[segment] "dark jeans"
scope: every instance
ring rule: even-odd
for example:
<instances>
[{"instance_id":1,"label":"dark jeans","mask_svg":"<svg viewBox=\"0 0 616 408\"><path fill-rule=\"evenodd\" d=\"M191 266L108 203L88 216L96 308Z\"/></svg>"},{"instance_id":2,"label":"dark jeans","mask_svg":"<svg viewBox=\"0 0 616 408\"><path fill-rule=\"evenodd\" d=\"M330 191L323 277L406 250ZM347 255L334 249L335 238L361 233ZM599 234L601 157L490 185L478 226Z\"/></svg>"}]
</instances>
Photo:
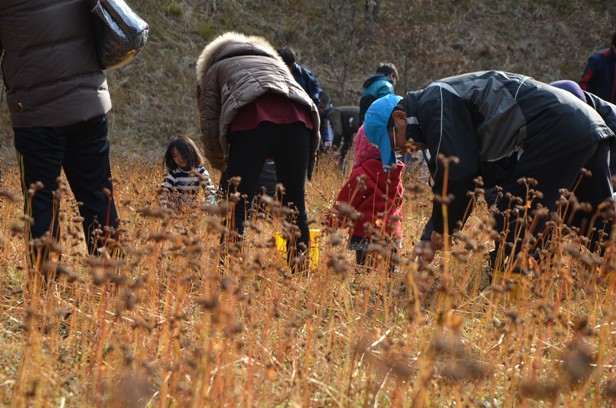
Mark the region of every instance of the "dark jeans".
<instances>
[{"instance_id":1,"label":"dark jeans","mask_svg":"<svg viewBox=\"0 0 616 408\"><path fill-rule=\"evenodd\" d=\"M112 226L115 230L118 226L118 217L112 197L112 187L109 157L108 126L106 114L81 123L60 127L14 128L15 143L24 197L24 212L33 218L33 222L30 226L30 238L39 238L49 230L53 239L60 240L60 232L58 220L59 200L54 200L54 194L58 187L58 179L63 168L70 187L79 205L86 242L90 253L106 243L94 238L92 233L96 227ZM31 185L40 181L44 187L36 192L29 202L28 191ZM30 259L33 263L35 254L31 252ZM104 190L110 191L108 196Z\"/></svg>"},{"instance_id":2,"label":"dark jeans","mask_svg":"<svg viewBox=\"0 0 616 408\"><path fill-rule=\"evenodd\" d=\"M235 206L232 226L241 236L244 232L244 223L248 213L247 203L251 203L254 196L258 180L264 166L266 158L272 157L275 163L276 179L284 186L285 192L282 198L283 205L296 209L298 213L296 223L301 235L294 249L299 249L298 245L302 244L309 248L309 232L305 202L306 183L310 154L311 131L299 123L280 125L267 122L263 122L253 130L229 135L229 151L227 171L225 173L228 178L235 177L242 178L237 189L242 198ZM235 192L235 187L228 185L227 180L222 179L221 186L226 192Z\"/></svg>"},{"instance_id":3,"label":"dark jeans","mask_svg":"<svg viewBox=\"0 0 616 408\"><path fill-rule=\"evenodd\" d=\"M266 160L263 167L258 179L255 194L257 195L265 193L271 197L275 197L276 193L277 178L276 175L276 166L274 160Z\"/></svg>"},{"instance_id":4,"label":"dark jeans","mask_svg":"<svg viewBox=\"0 0 616 408\"><path fill-rule=\"evenodd\" d=\"M358 266L365 266L371 262L369 258L372 256L368 248L371 242L370 238L353 235L349 241L349 249L355 250L356 256L355 255L356 262ZM400 244L397 240L393 240L387 244L391 254L392 255L397 254ZM397 268L393 262L390 262L389 267L389 272L396 272ZM375 265L367 265L373 267Z\"/></svg>"}]
</instances>

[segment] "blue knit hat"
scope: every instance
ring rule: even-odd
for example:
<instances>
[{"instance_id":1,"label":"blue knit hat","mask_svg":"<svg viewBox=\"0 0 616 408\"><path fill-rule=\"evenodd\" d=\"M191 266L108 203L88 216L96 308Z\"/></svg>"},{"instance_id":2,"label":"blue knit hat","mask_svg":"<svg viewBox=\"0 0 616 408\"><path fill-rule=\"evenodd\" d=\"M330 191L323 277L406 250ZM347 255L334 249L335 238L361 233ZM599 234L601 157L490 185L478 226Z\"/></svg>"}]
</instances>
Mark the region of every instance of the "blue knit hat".
<instances>
[{"instance_id":1,"label":"blue knit hat","mask_svg":"<svg viewBox=\"0 0 616 408\"><path fill-rule=\"evenodd\" d=\"M378 147L380 151L382 163L384 168L390 168L396 164L396 156L392 149L389 134L387 128L388 123L395 107L402 98L402 97L392 94L390 94L379 99L371 104L366 113L364 123L364 128L366 137L370 142Z\"/></svg>"}]
</instances>

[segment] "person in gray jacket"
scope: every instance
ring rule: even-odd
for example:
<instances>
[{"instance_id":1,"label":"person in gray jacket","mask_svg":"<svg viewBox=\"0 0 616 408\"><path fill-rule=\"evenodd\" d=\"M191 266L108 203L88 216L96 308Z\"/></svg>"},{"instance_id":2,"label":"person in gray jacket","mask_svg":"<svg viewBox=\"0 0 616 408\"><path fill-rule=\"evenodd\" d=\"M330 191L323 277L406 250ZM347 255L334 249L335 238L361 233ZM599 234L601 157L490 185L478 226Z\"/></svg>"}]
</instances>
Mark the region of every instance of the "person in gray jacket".
<instances>
[{"instance_id":1,"label":"person in gray jacket","mask_svg":"<svg viewBox=\"0 0 616 408\"><path fill-rule=\"evenodd\" d=\"M24 211L30 221L28 241L28 263L40 271L60 237L58 214L59 199L54 193L58 188L58 179L63 169L76 201L82 203L79 208L83 221L83 227L89 253L95 253L97 249L108 244L109 237L115 236L118 226L118 218L113 199L109 153L107 113L112 107L106 80L96 54L93 22L87 0L68 0L52 2L45 0L3 0L0 4L0 41L5 52L2 64L2 73L7 92L6 99L11 118L24 198Z\"/></svg>"},{"instance_id":2,"label":"person in gray jacket","mask_svg":"<svg viewBox=\"0 0 616 408\"><path fill-rule=\"evenodd\" d=\"M470 212L472 197L467 193L475 189L475 179L481 175L486 187L497 185L503 188L504 196L497 201L496 230L503 233L513 250L518 251L524 235L516 236L517 228L523 222L512 216L506 225L505 210L513 205L507 195L527 199L527 187L520 179L536 179L537 185L531 187L542 193L530 202L530 211L541 205L550 210L555 210L563 188L573 190L583 167L592 173L581 180L575 191L578 201L591 203L593 209L590 213L578 211L572 223L581 227L580 234L592 236L594 244L599 234L591 232L589 224L600 204L612 197L611 175L608 165L611 141L616 137L595 110L568 92L519 74L496 71L484 71L464 74L435 81L423 90L409 92L405 98L389 95L374 102L367 111L364 125L367 138L379 146L385 166L395 163L395 150L402 148L411 139L417 148L429 150L429 167L434 180L433 191L435 198L428 225L415 252L425 261L431 261L435 251L442 248L444 234L449 235L463 226ZM611 218L597 217L594 227L599 230L611 231ZM536 216L534 234L542 232L546 220ZM450 161L447 168L441 160L442 156L458 158ZM447 212L442 211L446 203Z\"/></svg>"}]
</instances>

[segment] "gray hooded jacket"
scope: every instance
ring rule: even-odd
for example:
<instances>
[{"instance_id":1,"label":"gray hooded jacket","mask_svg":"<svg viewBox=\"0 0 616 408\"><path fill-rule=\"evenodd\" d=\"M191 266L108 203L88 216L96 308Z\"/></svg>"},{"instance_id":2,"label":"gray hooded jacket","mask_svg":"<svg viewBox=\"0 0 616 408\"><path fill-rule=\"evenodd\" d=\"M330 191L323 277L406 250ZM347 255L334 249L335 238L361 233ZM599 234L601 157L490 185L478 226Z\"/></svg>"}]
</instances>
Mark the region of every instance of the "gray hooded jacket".
<instances>
[{"instance_id":1,"label":"gray hooded jacket","mask_svg":"<svg viewBox=\"0 0 616 408\"><path fill-rule=\"evenodd\" d=\"M213 167L219 170L224 170L227 164L228 144L228 131L230 125L241 108L252 103L259 97L269 92L279 94L309 109L313 128L311 144L312 154L308 172L309 176L316 160L316 153L320 139L319 129L320 125L319 113L316 106L307 94L295 80L289 70L273 47L263 38L253 36L249 37L238 33L231 32L220 36L206 46L198 59L196 69L198 88L198 108L200 116L201 134L206 157Z\"/></svg>"}]
</instances>

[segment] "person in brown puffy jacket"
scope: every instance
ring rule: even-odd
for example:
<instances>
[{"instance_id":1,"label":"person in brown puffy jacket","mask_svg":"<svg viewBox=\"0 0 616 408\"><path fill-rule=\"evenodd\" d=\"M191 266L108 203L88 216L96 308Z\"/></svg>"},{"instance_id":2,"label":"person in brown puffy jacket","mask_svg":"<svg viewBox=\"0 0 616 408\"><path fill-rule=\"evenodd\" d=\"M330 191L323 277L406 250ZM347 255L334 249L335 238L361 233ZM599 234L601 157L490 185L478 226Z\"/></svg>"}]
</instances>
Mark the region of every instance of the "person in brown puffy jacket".
<instances>
[{"instance_id":1,"label":"person in brown puffy jacket","mask_svg":"<svg viewBox=\"0 0 616 408\"><path fill-rule=\"evenodd\" d=\"M266 159L272 158L276 164L276 179L285 187L282 203L297 210L295 221L299 231L299 239L293 238L288 246L289 260L295 263L295 253L306 253L309 246L309 232L305 202L306 180L310 177L315 161L320 139L319 128L320 122L317 107L307 94L295 80L277 52L264 38L229 32L216 38L205 47L198 58L196 69L198 88L197 94L201 133L205 155L213 167L223 172L220 185L227 193L239 192L241 199L236 203L230 226L242 238L247 207L254 195L258 177ZM239 176L239 186L231 186L229 180Z\"/></svg>"},{"instance_id":2,"label":"person in brown puffy jacket","mask_svg":"<svg viewBox=\"0 0 616 408\"><path fill-rule=\"evenodd\" d=\"M11 118L24 198L24 211L30 221L28 227L29 265L41 270L60 237L58 213L58 179L63 169L76 201L82 203L79 207L89 253L100 252L102 247L109 248L109 238L114 236L118 226L118 218L113 199L109 153L107 113L112 107L106 80L96 54L93 22L87 0L68 0L52 2L45 0L1 0L0 5L0 42L5 52L2 64L2 73L7 92L6 99Z\"/></svg>"}]
</instances>

